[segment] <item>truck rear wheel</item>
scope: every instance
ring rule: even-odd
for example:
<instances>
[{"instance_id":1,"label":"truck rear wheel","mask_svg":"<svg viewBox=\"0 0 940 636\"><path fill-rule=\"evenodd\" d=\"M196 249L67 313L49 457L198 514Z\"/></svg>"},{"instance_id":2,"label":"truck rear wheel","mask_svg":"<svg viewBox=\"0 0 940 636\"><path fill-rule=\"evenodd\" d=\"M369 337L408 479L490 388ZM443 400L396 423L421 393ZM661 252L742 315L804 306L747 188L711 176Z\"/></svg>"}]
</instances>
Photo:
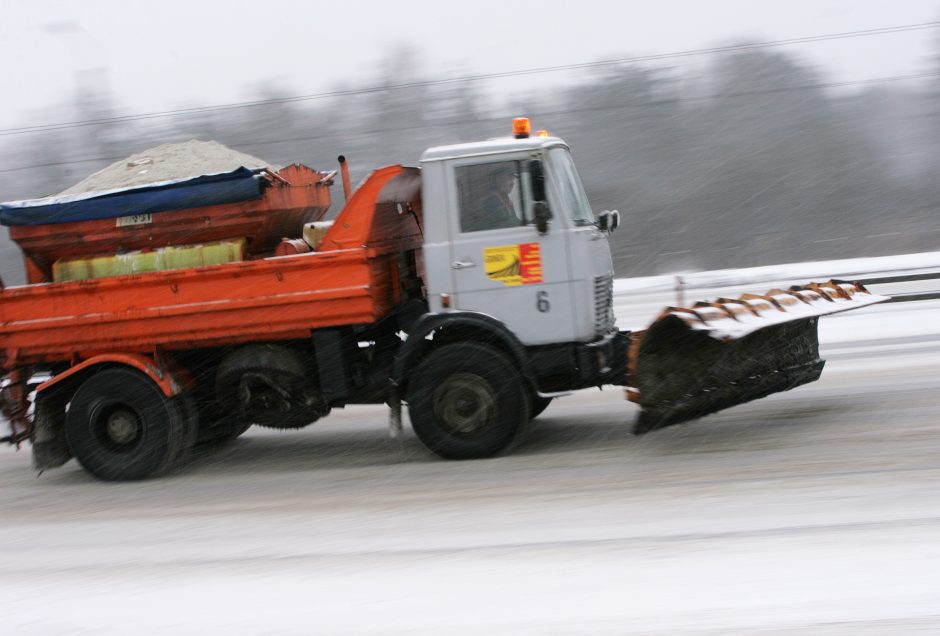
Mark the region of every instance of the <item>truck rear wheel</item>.
<instances>
[{"instance_id":1,"label":"truck rear wheel","mask_svg":"<svg viewBox=\"0 0 940 636\"><path fill-rule=\"evenodd\" d=\"M94 374L81 385L72 398L67 414L66 439L72 453L84 469L100 479L113 481L142 479L156 475L170 468L185 454L183 446L189 442L188 424L183 409L177 400L166 397L150 379L135 371L119 368L109 368Z\"/></svg>"},{"instance_id":2,"label":"truck rear wheel","mask_svg":"<svg viewBox=\"0 0 940 636\"><path fill-rule=\"evenodd\" d=\"M450 459L466 459L488 457L500 452L510 445L529 420L529 402L527 388L521 375L510 361L498 350L490 346L473 343L458 343L445 346L431 353L418 367L409 382L408 399L409 414L414 431L423 444L439 456Z\"/></svg>"}]
</instances>

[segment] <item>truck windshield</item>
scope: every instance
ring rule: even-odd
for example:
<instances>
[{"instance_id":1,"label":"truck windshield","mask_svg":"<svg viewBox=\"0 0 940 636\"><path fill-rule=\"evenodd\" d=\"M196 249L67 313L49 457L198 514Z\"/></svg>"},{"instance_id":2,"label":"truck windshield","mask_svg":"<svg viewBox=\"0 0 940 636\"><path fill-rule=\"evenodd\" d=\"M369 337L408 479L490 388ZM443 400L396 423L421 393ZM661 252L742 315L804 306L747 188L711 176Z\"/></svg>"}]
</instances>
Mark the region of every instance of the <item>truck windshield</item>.
<instances>
[{"instance_id":1,"label":"truck windshield","mask_svg":"<svg viewBox=\"0 0 940 636\"><path fill-rule=\"evenodd\" d=\"M552 174L562 198L562 202L571 212L573 221L577 225L594 224L596 220L578 174L568 150L564 148L551 148L548 153Z\"/></svg>"}]
</instances>

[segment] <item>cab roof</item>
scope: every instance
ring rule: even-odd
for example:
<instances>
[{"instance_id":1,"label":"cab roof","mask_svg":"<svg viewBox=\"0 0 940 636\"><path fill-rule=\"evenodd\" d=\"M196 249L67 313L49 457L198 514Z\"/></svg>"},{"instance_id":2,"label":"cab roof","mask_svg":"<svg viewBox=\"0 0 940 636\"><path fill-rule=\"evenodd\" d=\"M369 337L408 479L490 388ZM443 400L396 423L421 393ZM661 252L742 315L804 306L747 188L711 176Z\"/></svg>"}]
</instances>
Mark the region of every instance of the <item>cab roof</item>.
<instances>
[{"instance_id":1,"label":"cab roof","mask_svg":"<svg viewBox=\"0 0 940 636\"><path fill-rule=\"evenodd\" d=\"M567 144L561 139L556 137L531 137L520 139L505 137L483 141L432 147L428 149L421 155L420 162L423 163L461 157L481 156L511 152L542 149L550 147L558 146L567 148Z\"/></svg>"}]
</instances>

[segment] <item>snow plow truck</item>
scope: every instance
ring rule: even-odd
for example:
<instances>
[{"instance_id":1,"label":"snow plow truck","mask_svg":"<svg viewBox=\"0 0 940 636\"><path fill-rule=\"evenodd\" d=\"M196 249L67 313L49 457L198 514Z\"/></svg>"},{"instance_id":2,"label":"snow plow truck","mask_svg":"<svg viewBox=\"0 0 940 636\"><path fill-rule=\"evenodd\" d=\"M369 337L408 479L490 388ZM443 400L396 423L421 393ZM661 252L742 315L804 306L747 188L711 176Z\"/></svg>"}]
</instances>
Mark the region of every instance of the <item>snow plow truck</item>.
<instances>
[{"instance_id":1,"label":"snow plow truck","mask_svg":"<svg viewBox=\"0 0 940 636\"><path fill-rule=\"evenodd\" d=\"M302 428L346 404L387 403L392 434L401 431L404 404L416 437L434 453L451 460L488 457L506 450L552 399L580 388L618 385L640 409L633 431L643 433L817 380L822 370L817 338L818 317L883 301L856 283L834 281L666 309L643 331L622 331L615 324L612 297L613 268L607 236L620 225L618 212L593 212L565 141L542 132L531 136L528 120L519 118L510 137L427 149L416 168L394 165L375 170L352 192L346 160L339 157L345 204L332 221L325 221L336 171L323 173L298 164L281 169L243 169L115 190L0 204L0 219L23 251L28 283L0 290L0 364L4 378L0 406L11 427L6 442L31 444L34 468L44 471L74 458L91 474L106 481L152 478L180 464L197 444L234 438L251 426Z\"/></svg>"}]
</instances>

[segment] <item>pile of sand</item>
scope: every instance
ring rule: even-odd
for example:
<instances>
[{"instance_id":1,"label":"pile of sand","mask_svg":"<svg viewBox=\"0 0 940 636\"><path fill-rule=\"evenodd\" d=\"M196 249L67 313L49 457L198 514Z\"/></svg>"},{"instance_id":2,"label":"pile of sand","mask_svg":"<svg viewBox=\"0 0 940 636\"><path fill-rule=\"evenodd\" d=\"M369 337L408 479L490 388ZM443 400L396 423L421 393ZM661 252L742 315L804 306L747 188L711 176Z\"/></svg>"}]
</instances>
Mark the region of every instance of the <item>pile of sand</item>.
<instances>
[{"instance_id":1,"label":"pile of sand","mask_svg":"<svg viewBox=\"0 0 940 636\"><path fill-rule=\"evenodd\" d=\"M164 144L120 160L93 174L77 184L63 191L60 195L78 194L147 185L153 183L232 171L240 167L252 169L268 167L275 171L280 168L250 155L238 152L214 141L191 140L183 143Z\"/></svg>"}]
</instances>

